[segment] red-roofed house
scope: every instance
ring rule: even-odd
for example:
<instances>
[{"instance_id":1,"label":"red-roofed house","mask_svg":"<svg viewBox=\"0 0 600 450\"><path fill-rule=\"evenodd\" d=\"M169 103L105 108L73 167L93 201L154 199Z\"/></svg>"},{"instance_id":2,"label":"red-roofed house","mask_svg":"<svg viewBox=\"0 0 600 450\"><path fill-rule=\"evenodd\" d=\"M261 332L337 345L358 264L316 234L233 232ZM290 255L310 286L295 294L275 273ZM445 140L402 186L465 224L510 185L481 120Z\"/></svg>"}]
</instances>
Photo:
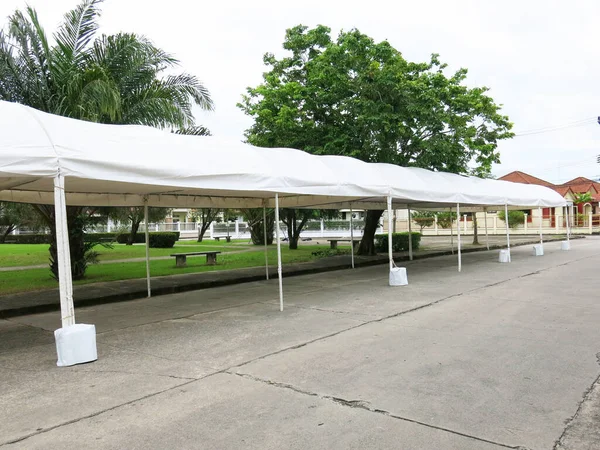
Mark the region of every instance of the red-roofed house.
<instances>
[{"instance_id":1,"label":"red-roofed house","mask_svg":"<svg viewBox=\"0 0 600 450\"><path fill-rule=\"evenodd\" d=\"M594 181L584 177L578 177L565 183L558 185L553 184L549 182L520 171L515 171L498 178L501 180L527 184L534 184L544 186L553 189L566 199L572 203L575 199L577 194L589 193L592 197L592 202L575 205L576 213L585 217L581 220L588 221L589 214L596 214L600 213L600 183ZM561 208L544 208L542 214L545 221L550 221L550 226L555 226L557 216L564 217L568 214ZM572 224L577 222L573 208L570 213ZM594 226L600 223L600 217L593 217ZM533 217L536 213L532 210L529 217ZM560 220L561 226L565 226L564 219Z\"/></svg>"}]
</instances>

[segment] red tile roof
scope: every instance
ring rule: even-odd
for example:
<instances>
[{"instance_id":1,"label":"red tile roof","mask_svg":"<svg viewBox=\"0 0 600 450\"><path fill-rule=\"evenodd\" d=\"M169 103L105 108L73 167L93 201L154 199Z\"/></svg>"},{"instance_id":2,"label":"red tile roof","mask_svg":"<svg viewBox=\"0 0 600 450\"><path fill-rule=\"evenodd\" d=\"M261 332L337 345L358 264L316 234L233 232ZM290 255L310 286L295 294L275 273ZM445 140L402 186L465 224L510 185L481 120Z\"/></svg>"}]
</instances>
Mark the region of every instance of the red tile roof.
<instances>
[{"instance_id":1,"label":"red tile roof","mask_svg":"<svg viewBox=\"0 0 600 450\"><path fill-rule=\"evenodd\" d=\"M554 187L553 184L546 181L523 172L518 171L514 171L499 178L499 180L508 181L525 184L532 184L539 185L547 187Z\"/></svg>"},{"instance_id":2,"label":"red tile roof","mask_svg":"<svg viewBox=\"0 0 600 450\"><path fill-rule=\"evenodd\" d=\"M574 193L583 193L590 192L592 195L599 192L599 189L596 188L595 183L591 182L592 183L579 184L564 186L560 186L563 187L567 187L571 188Z\"/></svg>"},{"instance_id":3,"label":"red tile roof","mask_svg":"<svg viewBox=\"0 0 600 450\"><path fill-rule=\"evenodd\" d=\"M596 192L600 192L600 183L594 181L584 177L578 177L574 179L562 184L561 186L571 186L575 192L587 192L590 190L589 186L592 185Z\"/></svg>"},{"instance_id":4,"label":"red tile roof","mask_svg":"<svg viewBox=\"0 0 600 450\"><path fill-rule=\"evenodd\" d=\"M514 171L499 178L499 180L507 181L525 184L534 184L548 187L554 190L564 197L570 192L572 196L577 193L582 193L591 192L593 201L600 201L600 183L584 177L578 177L565 183L559 185L555 185L549 182L520 171Z\"/></svg>"},{"instance_id":5,"label":"red tile roof","mask_svg":"<svg viewBox=\"0 0 600 450\"><path fill-rule=\"evenodd\" d=\"M594 181L590 179L583 177L578 177L571 180L561 184L563 185L561 186L566 186L573 185L589 183L594 183Z\"/></svg>"},{"instance_id":6,"label":"red tile roof","mask_svg":"<svg viewBox=\"0 0 600 450\"><path fill-rule=\"evenodd\" d=\"M557 192L562 196L565 197L570 190L572 195L573 194L574 194L570 187L566 186L553 186L555 187L550 187Z\"/></svg>"}]
</instances>

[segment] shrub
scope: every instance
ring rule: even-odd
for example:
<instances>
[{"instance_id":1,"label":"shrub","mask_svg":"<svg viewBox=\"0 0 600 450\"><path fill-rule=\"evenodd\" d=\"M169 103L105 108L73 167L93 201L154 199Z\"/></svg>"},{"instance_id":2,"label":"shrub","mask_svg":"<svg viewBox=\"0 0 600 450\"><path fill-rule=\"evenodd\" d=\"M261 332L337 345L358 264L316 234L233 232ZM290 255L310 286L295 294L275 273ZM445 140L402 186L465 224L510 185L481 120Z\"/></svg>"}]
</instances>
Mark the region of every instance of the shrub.
<instances>
[{"instance_id":1,"label":"shrub","mask_svg":"<svg viewBox=\"0 0 600 450\"><path fill-rule=\"evenodd\" d=\"M178 233L174 232L155 232L149 234L149 247L154 248L172 248L178 239Z\"/></svg>"},{"instance_id":2,"label":"shrub","mask_svg":"<svg viewBox=\"0 0 600 450\"><path fill-rule=\"evenodd\" d=\"M85 242L86 241L94 241L98 242L103 241L107 241L116 242L118 237L116 233L86 233L84 237Z\"/></svg>"},{"instance_id":3,"label":"shrub","mask_svg":"<svg viewBox=\"0 0 600 450\"><path fill-rule=\"evenodd\" d=\"M508 210L508 224L510 228L515 228L519 226L524 224L524 211L514 210ZM498 211L498 218L503 221L505 221L505 211Z\"/></svg>"},{"instance_id":4,"label":"shrub","mask_svg":"<svg viewBox=\"0 0 600 450\"><path fill-rule=\"evenodd\" d=\"M316 258L321 258L335 256L343 255L347 255L351 253L350 250L342 249L326 249L322 250L319 250L311 252L311 255Z\"/></svg>"},{"instance_id":5,"label":"shrub","mask_svg":"<svg viewBox=\"0 0 600 450\"><path fill-rule=\"evenodd\" d=\"M453 222L457 219L457 216L455 212L438 212L437 215L438 221L438 225L440 228L447 229L451 227Z\"/></svg>"},{"instance_id":6,"label":"shrub","mask_svg":"<svg viewBox=\"0 0 600 450\"><path fill-rule=\"evenodd\" d=\"M10 235L6 237L6 243L27 244L50 244L50 234L23 234L21 235Z\"/></svg>"},{"instance_id":7,"label":"shrub","mask_svg":"<svg viewBox=\"0 0 600 450\"><path fill-rule=\"evenodd\" d=\"M393 233L392 238L392 250L395 252L408 250L408 244L409 232L404 232L402 233ZM375 242L376 250L382 252L387 252L388 248L388 235L387 234L383 235L375 235ZM421 233L413 232L411 234L412 246L413 250L417 250L420 247Z\"/></svg>"},{"instance_id":8,"label":"shrub","mask_svg":"<svg viewBox=\"0 0 600 450\"><path fill-rule=\"evenodd\" d=\"M427 227L431 227L435 222L435 215L433 212L425 211L415 211L411 213L412 221L418 224L421 232Z\"/></svg>"},{"instance_id":9,"label":"shrub","mask_svg":"<svg viewBox=\"0 0 600 450\"><path fill-rule=\"evenodd\" d=\"M179 240L180 232L150 232L150 247L157 248L169 248L173 247L174 243ZM50 234L23 234L21 235L9 235L7 238L7 243L26 244L50 244ZM109 240L123 244L127 242L128 233L124 234L106 233L87 233L84 237L84 242L99 243ZM162 246L163 238L158 238L158 240L154 240L155 243L161 243L153 246L153 237L151 237L156 235L167 235L171 237L166 241L167 243L172 239L174 239L170 245ZM145 243L145 237L144 233L137 233L136 236L135 243Z\"/></svg>"},{"instance_id":10,"label":"shrub","mask_svg":"<svg viewBox=\"0 0 600 450\"><path fill-rule=\"evenodd\" d=\"M117 236L117 242L120 244L126 244L130 235L130 233L126 232L128 233L122 233L118 235ZM144 243L145 241L145 234L143 233L136 233L135 236L133 243Z\"/></svg>"},{"instance_id":11,"label":"shrub","mask_svg":"<svg viewBox=\"0 0 600 450\"><path fill-rule=\"evenodd\" d=\"M152 248L152 235L160 234L164 234L166 233L171 235L175 235L176 237L175 241L178 241L180 237L180 232L150 232L150 245ZM117 242L121 244L127 244L130 233L122 233L117 236ZM133 243L145 243L145 235L142 231L142 233L136 233L135 238ZM168 247L155 247L158 248L169 248L173 246Z\"/></svg>"}]
</instances>

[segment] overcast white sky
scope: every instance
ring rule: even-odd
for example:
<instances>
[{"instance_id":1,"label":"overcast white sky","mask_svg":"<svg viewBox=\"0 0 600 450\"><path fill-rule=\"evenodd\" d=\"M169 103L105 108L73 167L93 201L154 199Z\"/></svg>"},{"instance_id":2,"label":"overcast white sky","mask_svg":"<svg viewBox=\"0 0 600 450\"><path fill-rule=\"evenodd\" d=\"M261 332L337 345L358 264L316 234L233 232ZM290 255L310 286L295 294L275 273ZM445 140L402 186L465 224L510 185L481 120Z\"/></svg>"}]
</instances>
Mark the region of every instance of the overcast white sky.
<instances>
[{"instance_id":1,"label":"overcast white sky","mask_svg":"<svg viewBox=\"0 0 600 450\"><path fill-rule=\"evenodd\" d=\"M280 0L227 1L161 0L105 0L100 31L108 34L123 31L143 34L180 59L183 70L198 76L209 89L216 104L215 113L197 113L198 122L208 126L214 135L241 138L251 121L235 107L246 87L260 83L263 70L262 57L265 52L280 52L285 29L301 23L310 26L324 24L335 30L356 28L377 40L387 39L410 60L425 61L435 51L452 68L465 67L469 69L468 85L473 86L489 86L493 99L504 105L504 111L515 124L514 131L519 132L564 125L590 119L582 125L519 137L500 144L502 164L494 167L494 174L499 176L513 170L521 170L553 182L565 181L576 176L600 177L600 165L595 162L600 152L600 125L591 120L600 115L600 2L596 0L573 0L569 2L549 0L505 0L501 2L432 0L419 2L403 0L338 1L314 0L295 2ZM4 19L17 8L23 8L27 3L36 8L47 31L53 31L65 11L78 4L78 0L0 0L0 18Z\"/></svg>"}]
</instances>

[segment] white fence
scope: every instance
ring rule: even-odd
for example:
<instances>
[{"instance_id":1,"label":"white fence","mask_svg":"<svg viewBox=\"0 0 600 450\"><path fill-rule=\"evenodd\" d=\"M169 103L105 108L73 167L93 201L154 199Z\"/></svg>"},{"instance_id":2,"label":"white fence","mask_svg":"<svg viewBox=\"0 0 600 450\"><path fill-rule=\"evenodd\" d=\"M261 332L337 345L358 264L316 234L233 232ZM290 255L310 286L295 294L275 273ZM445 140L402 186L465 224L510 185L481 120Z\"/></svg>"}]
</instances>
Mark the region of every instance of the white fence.
<instances>
[{"instance_id":1,"label":"white fence","mask_svg":"<svg viewBox=\"0 0 600 450\"><path fill-rule=\"evenodd\" d=\"M301 233L301 238L350 237L350 220L321 220L319 221L310 221L306 223ZM218 236L230 236L234 239L250 239L250 229L247 222L235 221L236 222L212 223L206 233L205 237L210 238ZM186 238L196 237L199 229L201 228L201 223L185 222L179 222L177 223L150 223L148 227L150 231L176 231L181 233L181 237ZM353 221L354 237L361 237L365 221L357 220ZM287 226L281 221L279 228L282 237L287 237ZM143 223L140 227L140 232L145 231ZM106 231L112 231L109 225Z\"/></svg>"},{"instance_id":2,"label":"white fence","mask_svg":"<svg viewBox=\"0 0 600 450\"><path fill-rule=\"evenodd\" d=\"M542 234L567 234L567 219L569 223L570 232L574 234L590 234L600 232L600 215L588 213L590 214L550 215L540 216L536 214L531 215L525 214L522 222L510 228L510 234L538 234L540 230L540 220ZM487 221L487 230L489 235L506 234L507 223L495 214L489 214L477 213L477 230L479 235L484 235ZM451 235L451 228L441 228L435 219L433 224L422 229L422 235ZM461 234L470 235L474 234L474 223L470 215L461 215L460 220ZM408 230L408 219L396 219L396 232L404 232ZM411 226L412 231L421 231L420 225L413 219ZM456 234L457 221L453 221L452 232ZM384 221L384 230L388 229L387 217Z\"/></svg>"}]
</instances>

